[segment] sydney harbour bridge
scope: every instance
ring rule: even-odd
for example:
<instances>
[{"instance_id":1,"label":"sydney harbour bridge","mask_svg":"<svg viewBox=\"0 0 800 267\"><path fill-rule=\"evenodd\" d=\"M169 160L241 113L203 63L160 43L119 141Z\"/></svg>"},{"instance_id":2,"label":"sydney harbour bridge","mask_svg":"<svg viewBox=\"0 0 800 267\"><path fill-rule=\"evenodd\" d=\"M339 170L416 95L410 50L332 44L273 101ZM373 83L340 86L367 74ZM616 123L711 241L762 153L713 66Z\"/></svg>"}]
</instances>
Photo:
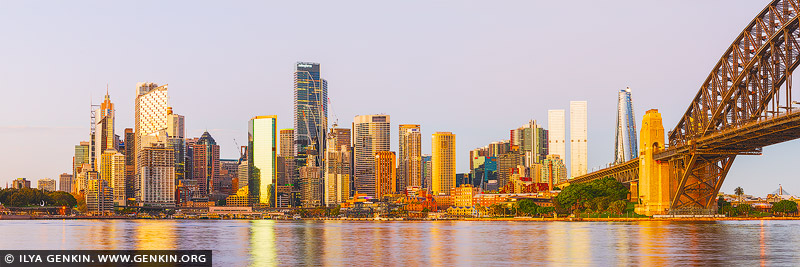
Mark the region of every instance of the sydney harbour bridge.
<instances>
[{"instance_id":1,"label":"sydney harbour bridge","mask_svg":"<svg viewBox=\"0 0 800 267\"><path fill-rule=\"evenodd\" d=\"M567 183L582 183L608 176L631 185L632 199L639 202L636 211L649 214L679 214L708 212L712 209L721 186L736 157L742 155L761 155L763 147L800 138L800 110L791 107L800 103L793 101L791 83L792 73L800 61L800 32L798 28L800 17L800 0L773 0L744 28L727 49L703 83L676 126L664 136L660 115L655 109L645 114L640 135L638 158L571 179Z\"/></svg>"}]
</instances>

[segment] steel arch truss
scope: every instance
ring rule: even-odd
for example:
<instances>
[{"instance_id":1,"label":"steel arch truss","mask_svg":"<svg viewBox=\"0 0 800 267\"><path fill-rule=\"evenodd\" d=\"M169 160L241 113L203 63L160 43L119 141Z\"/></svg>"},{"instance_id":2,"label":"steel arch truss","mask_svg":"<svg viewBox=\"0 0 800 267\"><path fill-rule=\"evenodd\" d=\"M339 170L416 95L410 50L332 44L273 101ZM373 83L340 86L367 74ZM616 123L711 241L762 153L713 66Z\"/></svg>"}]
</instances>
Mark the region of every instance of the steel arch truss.
<instances>
[{"instance_id":1,"label":"steel arch truss","mask_svg":"<svg viewBox=\"0 0 800 267\"><path fill-rule=\"evenodd\" d=\"M709 209L736 155L760 152L760 148L738 151L736 147L704 147L699 140L723 131L739 129L750 123L769 120L790 113L792 108L791 75L800 60L800 32L798 28L800 0L773 0L742 32L728 49L707 78L678 124L669 134L669 149L679 153L670 158L670 176L677 184L670 210L675 211L683 209ZM766 143L774 144L780 141L774 140Z\"/></svg>"}]
</instances>

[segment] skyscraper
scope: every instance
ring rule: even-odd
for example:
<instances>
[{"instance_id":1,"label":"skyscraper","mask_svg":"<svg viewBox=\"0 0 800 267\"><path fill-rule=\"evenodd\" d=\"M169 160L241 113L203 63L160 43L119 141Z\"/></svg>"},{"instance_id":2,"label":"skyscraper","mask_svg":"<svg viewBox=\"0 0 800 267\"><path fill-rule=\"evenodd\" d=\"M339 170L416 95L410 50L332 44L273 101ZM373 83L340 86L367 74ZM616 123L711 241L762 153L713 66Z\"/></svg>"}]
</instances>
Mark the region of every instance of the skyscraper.
<instances>
[{"instance_id":1,"label":"skyscraper","mask_svg":"<svg viewBox=\"0 0 800 267\"><path fill-rule=\"evenodd\" d=\"M403 192L407 186L421 186L422 171L421 160L421 137L420 126L415 124L401 124L399 127L399 144L397 182L397 192Z\"/></svg>"},{"instance_id":2,"label":"skyscraper","mask_svg":"<svg viewBox=\"0 0 800 267\"><path fill-rule=\"evenodd\" d=\"M361 115L355 117L353 125L354 137L353 136L354 170L355 188L357 192L372 197L377 197L375 190L375 152L390 150L390 115Z\"/></svg>"},{"instance_id":3,"label":"skyscraper","mask_svg":"<svg viewBox=\"0 0 800 267\"><path fill-rule=\"evenodd\" d=\"M587 101L570 101L570 165L571 177L576 177L586 174L588 169L587 124Z\"/></svg>"},{"instance_id":4,"label":"skyscraper","mask_svg":"<svg viewBox=\"0 0 800 267\"><path fill-rule=\"evenodd\" d=\"M544 160L548 153L548 132L543 128L534 120L530 120L528 123L518 128L511 131L511 145L518 147L518 153L522 156L524 165L525 167L529 167Z\"/></svg>"},{"instance_id":5,"label":"skyscraper","mask_svg":"<svg viewBox=\"0 0 800 267\"><path fill-rule=\"evenodd\" d=\"M116 149L106 149L100 157L101 164L99 169L100 179L106 181L107 185L112 188L112 193L114 205L119 206L126 206L125 160L125 156L117 151Z\"/></svg>"},{"instance_id":6,"label":"skyscraper","mask_svg":"<svg viewBox=\"0 0 800 267\"><path fill-rule=\"evenodd\" d=\"M299 174L302 186L301 185L302 190L301 199L302 207L307 208L317 207L323 205L323 195L322 193L323 187L320 167L314 166L304 166L299 169Z\"/></svg>"},{"instance_id":7,"label":"skyscraper","mask_svg":"<svg viewBox=\"0 0 800 267\"><path fill-rule=\"evenodd\" d=\"M320 67L319 63L303 62L299 62L295 65L294 82L294 134L295 153L294 155L299 161L301 167L306 163L304 161L309 154L320 156L324 150L325 135L327 130L327 105L328 101L327 92L327 81L321 78ZM314 166L322 166L322 157L315 157L316 162Z\"/></svg>"},{"instance_id":8,"label":"skyscraper","mask_svg":"<svg viewBox=\"0 0 800 267\"><path fill-rule=\"evenodd\" d=\"M567 173L566 166L560 156L556 154L552 155L548 155L546 159L542 163L540 170L540 180L537 182L544 183L549 183L551 190L553 184L556 184L567 181Z\"/></svg>"},{"instance_id":9,"label":"skyscraper","mask_svg":"<svg viewBox=\"0 0 800 267\"><path fill-rule=\"evenodd\" d=\"M432 188L431 190L434 195L438 195L442 194L449 195L450 191L455 185L456 163L456 150L455 146L456 144L455 135L450 132L437 132L432 135Z\"/></svg>"},{"instance_id":10,"label":"skyscraper","mask_svg":"<svg viewBox=\"0 0 800 267\"><path fill-rule=\"evenodd\" d=\"M430 155L422 155L421 158L421 166L422 170L421 175L422 176L421 181L422 183L421 188L427 189L429 190L431 189L432 181L432 156Z\"/></svg>"},{"instance_id":11,"label":"skyscraper","mask_svg":"<svg viewBox=\"0 0 800 267\"><path fill-rule=\"evenodd\" d=\"M207 131L202 134L197 143L192 146L193 173L192 178L196 181L198 188L197 192L193 192L193 197L197 198L208 199L218 189L213 186L215 181L219 179L220 169L220 147L216 143L213 137Z\"/></svg>"},{"instance_id":12,"label":"skyscraper","mask_svg":"<svg viewBox=\"0 0 800 267\"><path fill-rule=\"evenodd\" d=\"M638 148L637 133L630 88L629 87L624 90L620 90L618 94L618 105L616 130L615 141L615 157L614 164L619 164L638 157Z\"/></svg>"},{"instance_id":13,"label":"skyscraper","mask_svg":"<svg viewBox=\"0 0 800 267\"><path fill-rule=\"evenodd\" d=\"M66 173L62 173L59 177L59 191L68 192L72 192L73 175Z\"/></svg>"},{"instance_id":14,"label":"skyscraper","mask_svg":"<svg viewBox=\"0 0 800 267\"><path fill-rule=\"evenodd\" d=\"M135 188L138 205L174 206L175 178L175 154L168 144L168 133L169 120L167 85L162 86L152 83L137 83L137 96L135 102L135 147L136 183Z\"/></svg>"},{"instance_id":15,"label":"skyscraper","mask_svg":"<svg viewBox=\"0 0 800 267\"><path fill-rule=\"evenodd\" d=\"M558 155L562 157L566 157L565 131L565 110L561 109L557 110L548 110L548 155L554 155L552 154Z\"/></svg>"},{"instance_id":16,"label":"skyscraper","mask_svg":"<svg viewBox=\"0 0 800 267\"><path fill-rule=\"evenodd\" d=\"M84 164L90 164L89 160L90 154L89 152L90 148L90 142L85 142L80 142L80 143L74 147L73 168L73 179L77 178L77 177L82 171Z\"/></svg>"},{"instance_id":17,"label":"skyscraper","mask_svg":"<svg viewBox=\"0 0 800 267\"><path fill-rule=\"evenodd\" d=\"M108 149L117 149L114 131L114 126L115 114L114 105L110 100L109 94L107 93L103 102L101 103L100 108L95 111L95 130L92 143L93 145L92 150L94 157L94 169L99 171L101 162L99 160L102 154Z\"/></svg>"},{"instance_id":18,"label":"skyscraper","mask_svg":"<svg viewBox=\"0 0 800 267\"><path fill-rule=\"evenodd\" d=\"M283 157L293 157L295 154L294 137L294 133L295 135L294 129L280 129L280 148L279 155Z\"/></svg>"},{"instance_id":19,"label":"skyscraper","mask_svg":"<svg viewBox=\"0 0 800 267\"><path fill-rule=\"evenodd\" d=\"M168 137L169 135L168 142L169 146L174 150L175 158L175 166L176 180L181 180L187 178L187 176L191 177L191 175L186 175L193 170L187 168L185 163L186 157L186 151L187 149L185 141L185 119L183 115L174 114L171 107L168 107L167 131Z\"/></svg>"},{"instance_id":20,"label":"skyscraper","mask_svg":"<svg viewBox=\"0 0 800 267\"><path fill-rule=\"evenodd\" d=\"M328 136L328 143L326 147L325 161L326 159L324 182L325 206L331 206L336 205L347 201L349 197L351 165L351 155L349 143L345 144L337 145L341 139L339 134L347 134L349 139L349 133L349 129L340 129L332 129ZM348 131L338 131L336 130L348 130Z\"/></svg>"},{"instance_id":21,"label":"skyscraper","mask_svg":"<svg viewBox=\"0 0 800 267\"><path fill-rule=\"evenodd\" d=\"M124 131L124 140L125 148L124 146L125 164L125 177L126 194L125 198L128 199L135 198L136 173L135 158L135 134L133 128L126 128Z\"/></svg>"},{"instance_id":22,"label":"skyscraper","mask_svg":"<svg viewBox=\"0 0 800 267\"><path fill-rule=\"evenodd\" d=\"M396 194L396 183L395 153L390 151L377 151L375 154L375 193L376 197L380 198L388 194Z\"/></svg>"},{"instance_id":23,"label":"skyscraper","mask_svg":"<svg viewBox=\"0 0 800 267\"><path fill-rule=\"evenodd\" d=\"M258 116L253 118L249 121L248 132L248 186L250 193L251 201L253 205L269 207L273 205L273 194L277 176L276 163L276 153L278 149L277 115L271 115L269 116Z\"/></svg>"}]
</instances>

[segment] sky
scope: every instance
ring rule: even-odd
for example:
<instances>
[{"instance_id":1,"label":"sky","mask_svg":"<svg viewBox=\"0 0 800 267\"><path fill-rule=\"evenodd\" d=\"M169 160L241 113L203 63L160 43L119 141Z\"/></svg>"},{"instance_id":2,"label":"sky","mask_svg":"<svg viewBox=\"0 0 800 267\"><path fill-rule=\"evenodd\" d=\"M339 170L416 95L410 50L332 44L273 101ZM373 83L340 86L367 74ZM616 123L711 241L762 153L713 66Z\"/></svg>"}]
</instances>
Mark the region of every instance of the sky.
<instances>
[{"instance_id":1,"label":"sky","mask_svg":"<svg viewBox=\"0 0 800 267\"><path fill-rule=\"evenodd\" d=\"M170 103L176 113L186 116L186 137L197 137L207 130L221 146L221 158L238 158L238 146L247 143L246 121L257 115L278 115L279 128L292 128L293 66L298 61L318 62L329 85L330 108L329 121L349 127L355 115L390 114L392 124L392 150L397 151L397 124L421 124L424 153L431 153L430 134L441 130L456 134L457 172L468 172L468 151L509 137L509 131L533 119L546 126L548 109L569 109L569 100L588 100L588 158L590 171L613 161L617 91L630 86L638 125L646 110L659 109L667 131L673 128L724 51L768 1L572 1L568 6L559 1L135 1L28 1L2 0L0 8L0 185L22 176L34 181L70 172L75 145L88 139L90 103L100 103L107 87L116 108L116 133L121 135L126 127L132 127L136 82L169 84ZM747 194L766 195L782 184L787 192L800 194L800 180L795 167L800 141L792 141L764 148L763 156L738 156L723 185L723 193L741 185Z\"/></svg>"}]
</instances>

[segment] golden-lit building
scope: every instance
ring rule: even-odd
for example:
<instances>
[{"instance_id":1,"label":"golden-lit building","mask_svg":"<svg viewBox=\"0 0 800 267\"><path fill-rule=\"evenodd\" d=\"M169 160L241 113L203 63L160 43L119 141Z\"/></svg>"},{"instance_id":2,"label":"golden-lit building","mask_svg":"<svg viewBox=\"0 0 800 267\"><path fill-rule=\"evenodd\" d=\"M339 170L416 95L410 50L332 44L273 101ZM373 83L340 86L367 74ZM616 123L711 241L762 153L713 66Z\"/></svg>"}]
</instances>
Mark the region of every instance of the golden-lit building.
<instances>
[{"instance_id":1,"label":"golden-lit building","mask_svg":"<svg viewBox=\"0 0 800 267\"><path fill-rule=\"evenodd\" d=\"M103 101L100 106L100 108L94 111L95 119L93 138L91 144L92 148L90 152L90 159L95 170L99 170L101 167L101 156L107 149L116 149L116 138L114 132L114 125L115 115L114 104L110 101L110 97L108 91Z\"/></svg>"},{"instance_id":2,"label":"golden-lit building","mask_svg":"<svg viewBox=\"0 0 800 267\"><path fill-rule=\"evenodd\" d=\"M88 179L86 199L87 210L89 214L97 215L101 215L109 213L113 211L114 204L113 201L113 189L109 186L108 182L102 179Z\"/></svg>"},{"instance_id":3,"label":"golden-lit building","mask_svg":"<svg viewBox=\"0 0 800 267\"><path fill-rule=\"evenodd\" d=\"M455 186L456 162L456 144L455 135L450 132L435 132L432 137L432 186L431 190L434 195L445 194L446 196L450 194L449 190Z\"/></svg>"},{"instance_id":4,"label":"golden-lit building","mask_svg":"<svg viewBox=\"0 0 800 267\"><path fill-rule=\"evenodd\" d=\"M247 186L245 186L238 189L235 195L231 195L226 198L226 206L237 207L246 207L250 206L248 194L249 190Z\"/></svg>"},{"instance_id":5,"label":"golden-lit building","mask_svg":"<svg viewBox=\"0 0 800 267\"><path fill-rule=\"evenodd\" d=\"M113 201L115 206L125 206L126 202L126 175L125 156L114 149L106 149L100 157L100 178L106 181L113 190Z\"/></svg>"},{"instance_id":6,"label":"golden-lit building","mask_svg":"<svg viewBox=\"0 0 800 267\"><path fill-rule=\"evenodd\" d=\"M375 153L375 193L376 197L380 198L388 194L395 194L396 190L396 182L395 153L390 151L379 151Z\"/></svg>"},{"instance_id":7,"label":"golden-lit building","mask_svg":"<svg viewBox=\"0 0 800 267\"><path fill-rule=\"evenodd\" d=\"M420 125L416 124L401 124L399 127L399 148L397 161L398 165L397 182L398 192L408 186L413 186L420 187L422 184L422 168L421 145L421 136Z\"/></svg>"},{"instance_id":8,"label":"golden-lit building","mask_svg":"<svg viewBox=\"0 0 800 267\"><path fill-rule=\"evenodd\" d=\"M349 140L349 131L346 133L332 129L327 137L327 141L325 157L325 170L324 178L325 190L324 205L331 206L343 203L349 198L351 165L351 156L349 144L341 144L339 133L346 134Z\"/></svg>"},{"instance_id":9,"label":"golden-lit building","mask_svg":"<svg viewBox=\"0 0 800 267\"><path fill-rule=\"evenodd\" d=\"M464 184L457 187L452 188L450 192L453 200L453 206L458 207L470 207L474 206L474 197L478 192L478 188L473 187L471 184Z\"/></svg>"},{"instance_id":10,"label":"golden-lit building","mask_svg":"<svg viewBox=\"0 0 800 267\"><path fill-rule=\"evenodd\" d=\"M323 203L323 189L321 173L321 168L314 166L305 166L299 168L299 174L301 182L302 193L301 198L301 203L304 208L320 207Z\"/></svg>"}]
</instances>

